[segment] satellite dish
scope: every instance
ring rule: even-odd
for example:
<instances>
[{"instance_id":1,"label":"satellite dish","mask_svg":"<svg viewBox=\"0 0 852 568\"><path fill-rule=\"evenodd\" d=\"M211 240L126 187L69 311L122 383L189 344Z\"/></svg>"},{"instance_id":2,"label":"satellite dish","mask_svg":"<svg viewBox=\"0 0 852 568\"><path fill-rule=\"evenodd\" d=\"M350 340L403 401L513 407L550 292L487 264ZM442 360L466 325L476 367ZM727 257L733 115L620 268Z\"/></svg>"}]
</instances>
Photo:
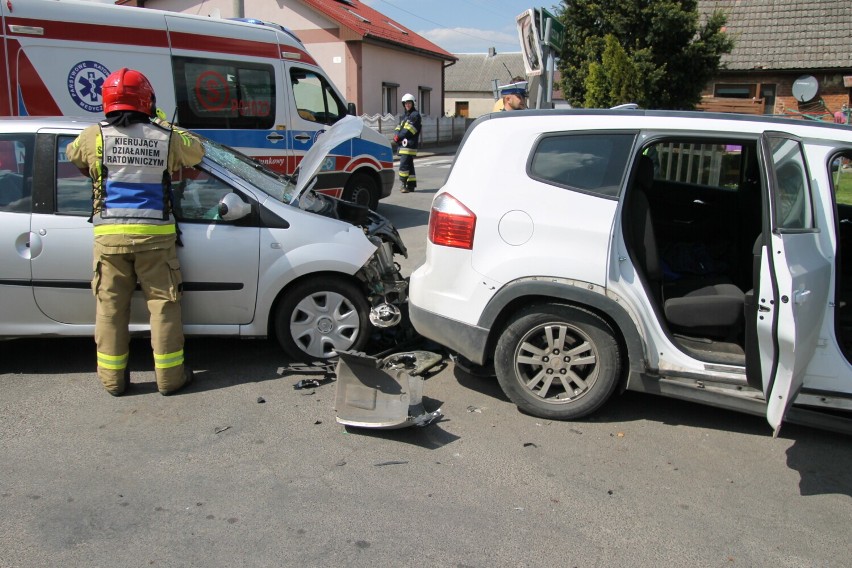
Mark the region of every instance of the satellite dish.
<instances>
[{"instance_id":1,"label":"satellite dish","mask_svg":"<svg viewBox=\"0 0 852 568\"><path fill-rule=\"evenodd\" d=\"M796 79L792 87L792 93L795 99L800 102L807 102L812 100L816 96L818 89L818 80L814 77L809 75L807 76L802 76Z\"/></svg>"}]
</instances>

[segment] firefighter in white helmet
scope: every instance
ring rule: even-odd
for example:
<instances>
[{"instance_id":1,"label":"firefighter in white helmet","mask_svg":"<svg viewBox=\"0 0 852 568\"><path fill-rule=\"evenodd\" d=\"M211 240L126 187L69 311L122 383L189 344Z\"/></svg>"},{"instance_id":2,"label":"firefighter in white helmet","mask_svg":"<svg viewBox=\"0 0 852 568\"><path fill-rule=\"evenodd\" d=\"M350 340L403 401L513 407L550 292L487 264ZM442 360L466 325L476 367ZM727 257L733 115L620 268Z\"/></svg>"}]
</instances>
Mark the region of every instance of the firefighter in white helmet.
<instances>
[{"instance_id":1,"label":"firefighter in white helmet","mask_svg":"<svg viewBox=\"0 0 852 568\"><path fill-rule=\"evenodd\" d=\"M139 71L123 68L107 76L102 88L106 120L85 129L66 149L67 158L93 181L94 262L92 287L96 300L95 334L98 375L105 389L114 396L123 395L129 383L128 371L130 302L138 281L145 297L150 315L151 341L157 385L160 394L169 395L189 384L193 373L184 366L184 340L180 305L182 280L176 251L177 231L172 209L171 174L182 167L198 165L205 153L198 139L187 132L157 124L154 91L148 79Z\"/></svg>"},{"instance_id":2,"label":"firefighter in white helmet","mask_svg":"<svg viewBox=\"0 0 852 568\"><path fill-rule=\"evenodd\" d=\"M395 128L394 140L398 145L398 152L400 157L399 166L399 175L402 193L407 193L416 190L416 178L414 162L419 144L422 123L421 116L415 106L416 101L413 95L406 93L401 99L404 109L399 125Z\"/></svg>"}]
</instances>

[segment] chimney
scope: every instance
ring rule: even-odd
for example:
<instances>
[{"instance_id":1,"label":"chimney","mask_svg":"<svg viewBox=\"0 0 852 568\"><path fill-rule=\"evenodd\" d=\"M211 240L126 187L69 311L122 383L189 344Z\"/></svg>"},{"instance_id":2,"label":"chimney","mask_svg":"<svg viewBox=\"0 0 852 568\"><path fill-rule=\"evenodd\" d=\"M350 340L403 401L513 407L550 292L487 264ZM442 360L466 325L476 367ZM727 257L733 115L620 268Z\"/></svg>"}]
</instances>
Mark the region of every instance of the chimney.
<instances>
[{"instance_id":1,"label":"chimney","mask_svg":"<svg viewBox=\"0 0 852 568\"><path fill-rule=\"evenodd\" d=\"M496 48L494 47L489 47L488 50L488 57L494 57L496 54Z\"/></svg>"}]
</instances>

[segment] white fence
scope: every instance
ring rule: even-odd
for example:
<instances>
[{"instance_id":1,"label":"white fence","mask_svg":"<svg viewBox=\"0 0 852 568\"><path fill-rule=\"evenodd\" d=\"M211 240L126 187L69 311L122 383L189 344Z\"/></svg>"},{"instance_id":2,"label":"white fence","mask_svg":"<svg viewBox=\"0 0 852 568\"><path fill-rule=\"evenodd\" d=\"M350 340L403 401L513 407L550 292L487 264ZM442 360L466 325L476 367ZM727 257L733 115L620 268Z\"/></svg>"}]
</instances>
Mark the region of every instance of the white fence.
<instances>
[{"instance_id":1,"label":"white fence","mask_svg":"<svg viewBox=\"0 0 852 568\"><path fill-rule=\"evenodd\" d=\"M456 142L461 140L468 126L472 123L474 119L466 119L462 117L436 117L422 116L421 141L422 146ZM366 125L386 136L388 140L392 140L395 129L399 122L399 117L389 114L384 115L361 115Z\"/></svg>"}]
</instances>

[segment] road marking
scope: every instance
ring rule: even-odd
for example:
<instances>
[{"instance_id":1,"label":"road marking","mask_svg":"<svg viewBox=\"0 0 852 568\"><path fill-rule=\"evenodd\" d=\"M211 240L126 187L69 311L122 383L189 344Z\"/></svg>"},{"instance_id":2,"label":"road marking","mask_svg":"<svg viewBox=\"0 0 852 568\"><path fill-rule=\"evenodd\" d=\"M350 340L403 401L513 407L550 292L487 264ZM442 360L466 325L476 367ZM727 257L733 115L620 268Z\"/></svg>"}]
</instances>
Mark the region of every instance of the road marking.
<instances>
[{"instance_id":1,"label":"road marking","mask_svg":"<svg viewBox=\"0 0 852 568\"><path fill-rule=\"evenodd\" d=\"M452 163L452 159L436 159L432 160L418 160L415 162L415 166L431 166L449 168Z\"/></svg>"}]
</instances>

